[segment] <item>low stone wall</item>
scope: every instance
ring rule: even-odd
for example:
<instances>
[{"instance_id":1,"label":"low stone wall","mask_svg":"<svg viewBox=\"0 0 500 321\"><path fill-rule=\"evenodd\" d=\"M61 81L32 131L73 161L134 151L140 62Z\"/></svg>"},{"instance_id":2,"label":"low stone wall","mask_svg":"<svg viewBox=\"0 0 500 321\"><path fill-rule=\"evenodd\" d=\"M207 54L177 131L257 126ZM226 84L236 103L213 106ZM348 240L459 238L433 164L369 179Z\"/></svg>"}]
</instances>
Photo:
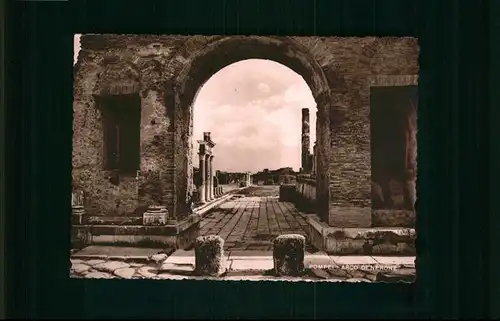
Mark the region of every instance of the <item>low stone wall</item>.
<instances>
[{"instance_id":1,"label":"low stone wall","mask_svg":"<svg viewBox=\"0 0 500 321\"><path fill-rule=\"evenodd\" d=\"M170 221L163 225L152 226L138 225L72 225L71 242L73 248L79 248L94 244L107 245L120 245L152 247L158 247L162 248L166 246L181 249L185 248L192 244L199 235L201 216L193 213L184 219L177 221Z\"/></svg>"},{"instance_id":2,"label":"low stone wall","mask_svg":"<svg viewBox=\"0 0 500 321\"><path fill-rule=\"evenodd\" d=\"M295 204L299 210L308 213L314 213L316 210L316 179L310 175L298 175L296 183L296 191L297 195L295 200Z\"/></svg>"},{"instance_id":3,"label":"low stone wall","mask_svg":"<svg viewBox=\"0 0 500 321\"><path fill-rule=\"evenodd\" d=\"M330 254L343 255L396 255L411 256L416 255L415 243L416 235L415 230L411 228L382 227L378 228L337 228L328 226L326 223L320 221L316 215L310 215L307 219L307 229L308 239L313 246Z\"/></svg>"}]
</instances>

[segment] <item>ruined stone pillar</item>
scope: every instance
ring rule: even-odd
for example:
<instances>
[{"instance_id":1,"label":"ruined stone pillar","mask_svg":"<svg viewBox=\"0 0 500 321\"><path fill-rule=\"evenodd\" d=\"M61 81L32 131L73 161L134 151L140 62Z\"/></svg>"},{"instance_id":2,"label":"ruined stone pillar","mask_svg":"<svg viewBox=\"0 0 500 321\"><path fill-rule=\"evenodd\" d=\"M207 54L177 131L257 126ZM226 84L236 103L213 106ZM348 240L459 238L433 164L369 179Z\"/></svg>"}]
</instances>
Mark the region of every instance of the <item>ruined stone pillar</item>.
<instances>
[{"instance_id":1,"label":"ruined stone pillar","mask_svg":"<svg viewBox=\"0 0 500 321\"><path fill-rule=\"evenodd\" d=\"M309 159L310 149L310 117L308 108L302 108L302 128L301 151L301 163L302 169L306 172L310 171L310 167L308 163Z\"/></svg>"},{"instance_id":2,"label":"ruined stone pillar","mask_svg":"<svg viewBox=\"0 0 500 321\"><path fill-rule=\"evenodd\" d=\"M206 186L206 156L203 152L203 154L199 153L199 167L200 177L199 196L199 202L201 203L205 203L206 201L206 190L205 192Z\"/></svg>"},{"instance_id":3,"label":"ruined stone pillar","mask_svg":"<svg viewBox=\"0 0 500 321\"><path fill-rule=\"evenodd\" d=\"M209 155L205 155L204 160L206 170L205 173L205 195L206 201L210 201L211 200L210 195L210 175L211 171L209 158L210 156Z\"/></svg>"},{"instance_id":4,"label":"ruined stone pillar","mask_svg":"<svg viewBox=\"0 0 500 321\"><path fill-rule=\"evenodd\" d=\"M214 175L213 164L213 160L214 156L212 155L210 155L208 159L209 159L210 174L209 181L210 187L209 192L209 196L210 200L213 200L214 198Z\"/></svg>"}]
</instances>

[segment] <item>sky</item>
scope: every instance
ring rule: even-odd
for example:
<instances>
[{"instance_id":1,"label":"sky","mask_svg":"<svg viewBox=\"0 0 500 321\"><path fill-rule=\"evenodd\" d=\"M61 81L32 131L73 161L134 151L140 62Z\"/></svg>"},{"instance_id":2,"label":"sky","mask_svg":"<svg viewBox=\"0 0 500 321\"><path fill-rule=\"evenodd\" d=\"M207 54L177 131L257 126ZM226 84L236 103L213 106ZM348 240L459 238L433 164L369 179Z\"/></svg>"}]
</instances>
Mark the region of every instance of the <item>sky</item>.
<instances>
[{"instance_id":1,"label":"sky","mask_svg":"<svg viewBox=\"0 0 500 321\"><path fill-rule=\"evenodd\" d=\"M194 115L193 138L194 149L193 158L196 167L198 163L197 149L198 145L197 141L203 138L203 132L208 131L216 145L214 149L214 169L236 172L246 171L257 172L265 168L272 169L283 167L291 167L298 171L301 160L301 108L310 109L310 121L311 151L316 135L316 104L308 86L301 76L285 66L273 61L256 59L250 59L235 63L224 68L215 74L201 87L194 101ZM74 50L74 60L75 64L80 49L79 35L75 35Z\"/></svg>"},{"instance_id":2,"label":"sky","mask_svg":"<svg viewBox=\"0 0 500 321\"><path fill-rule=\"evenodd\" d=\"M292 167L297 171L301 165L301 108L308 108L310 112L311 151L315 136L316 103L308 86L301 76L285 66L273 61L256 59L237 62L222 69L211 77L200 90L194 102L194 142L202 138L204 131L209 131L216 145L214 149L214 168L224 171L246 171L257 172L265 168L274 169L282 167Z\"/></svg>"}]
</instances>

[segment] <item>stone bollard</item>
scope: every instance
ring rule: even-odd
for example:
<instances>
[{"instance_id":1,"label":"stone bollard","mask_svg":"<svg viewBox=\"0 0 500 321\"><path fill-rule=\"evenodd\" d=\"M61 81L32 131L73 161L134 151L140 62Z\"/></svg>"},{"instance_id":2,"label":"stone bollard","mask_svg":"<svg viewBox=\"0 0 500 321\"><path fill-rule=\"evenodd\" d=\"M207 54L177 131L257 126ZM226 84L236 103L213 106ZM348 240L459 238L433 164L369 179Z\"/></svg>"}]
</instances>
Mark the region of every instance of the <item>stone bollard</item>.
<instances>
[{"instance_id":1,"label":"stone bollard","mask_svg":"<svg viewBox=\"0 0 500 321\"><path fill-rule=\"evenodd\" d=\"M299 276L304 270L305 237L303 235L295 234L284 234L286 235L281 235L274 239L273 246L273 251L274 271L277 276Z\"/></svg>"},{"instance_id":2,"label":"stone bollard","mask_svg":"<svg viewBox=\"0 0 500 321\"><path fill-rule=\"evenodd\" d=\"M224 272L224 252L223 248L224 244L224 240L218 235L210 235L206 236L201 236L196 239L194 244L195 256L195 274L205 276L217 276Z\"/></svg>"}]
</instances>

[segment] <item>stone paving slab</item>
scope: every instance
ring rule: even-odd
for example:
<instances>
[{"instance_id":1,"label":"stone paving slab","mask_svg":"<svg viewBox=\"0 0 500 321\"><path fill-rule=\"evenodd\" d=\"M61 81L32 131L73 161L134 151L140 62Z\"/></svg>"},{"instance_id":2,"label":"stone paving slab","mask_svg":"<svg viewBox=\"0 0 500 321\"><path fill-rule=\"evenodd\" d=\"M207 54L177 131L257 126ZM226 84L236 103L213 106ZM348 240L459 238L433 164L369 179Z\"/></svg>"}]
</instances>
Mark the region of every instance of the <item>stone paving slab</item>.
<instances>
[{"instance_id":1,"label":"stone paving slab","mask_svg":"<svg viewBox=\"0 0 500 321\"><path fill-rule=\"evenodd\" d=\"M248 260L265 258L268 257L273 257L273 252L271 251L243 251L240 250L236 251L229 251L227 255L229 259L248 259Z\"/></svg>"},{"instance_id":2,"label":"stone paving slab","mask_svg":"<svg viewBox=\"0 0 500 321\"><path fill-rule=\"evenodd\" d=\"M380 264L393 265L397 265L414 266L416 257L412 256L406 257L392 257L376 256L372 256L372 257L376 262Z\"/></svg>"},{"instance_id":3,"label":"stone paving slab","mask_svg":"<svg viewBox=\"0 0 500 321\"><path fill-rule=\"evenodd\" d=\"M129 266L128 264L120 261L106 261L108 262L101 263L93 266L93 268L102 272L105 272L112 273L116 270L124 268L128 268Z\"/></svg>"},{"instance_id":4,"label":"stone paving slab","mask_svg":"<svg viewBox=\"0 0 500 321\"><path fill-rule=\"evenodd\" d=\"M304 258L304 265L306 268L312 266L317 266L332 267L336 265L332 258L327 253L323 252L315 252L317 253L310 254L306 254Z\"/></svg>"},{"instance_id":5,"label":"stone paving slab","mask_svg":"<svg viewBox=\"0 0 500 321\"><path fill-rule=\"evenodd\" d=\"M190 272L194 271L195 265L193 264L181 264L166 262L164 262L161 266L159 270L159 272Z\"/></svg>"},{"instance_id":6,"label":"stone paving slab","mask_svg":"<svg viewBox=\"0 0 500 321\"><path fill-rule=\"evenodd\" d=\"M183 250L177 250L164 261L164 263L175 264L190 264L194 266L195 262L195 257L194 250L187 251Z\"/></svg>"},{"instance_id":7,"label":"stone paving slab","mask_svg":"<svg viewBox=\"0 0 500 321\"><path fill-rule=\"evenodd\" d=\"M272 256L270 257L263 257L251 259L236 259L230 260L229 270L234 271L251 271L253 270L264 271L273 269L274 265L273 258Z\"/></svg>"},{"instance_id":8,"label":"stone paving slab","mask_svg":"<svg viewBox=\"0 0 500 321\"><path fill-rule=\"evenodd\" d=\"M125 267L115 270L113 273L117 276L126 279L130 279L136 272L137 271L133 268L129 267Z\"/></svg>"},{"instance_id":9,"label":"stone paving slab","mask_svg":"<svg viewBox=\"0 0 500 321\"><path fill-rule=\"evenodd\" d=\"M352 265L371 264L377 264L379 263L370 256L331 256L335 264L342 265Z\"/></svg>"}]
</instances>

